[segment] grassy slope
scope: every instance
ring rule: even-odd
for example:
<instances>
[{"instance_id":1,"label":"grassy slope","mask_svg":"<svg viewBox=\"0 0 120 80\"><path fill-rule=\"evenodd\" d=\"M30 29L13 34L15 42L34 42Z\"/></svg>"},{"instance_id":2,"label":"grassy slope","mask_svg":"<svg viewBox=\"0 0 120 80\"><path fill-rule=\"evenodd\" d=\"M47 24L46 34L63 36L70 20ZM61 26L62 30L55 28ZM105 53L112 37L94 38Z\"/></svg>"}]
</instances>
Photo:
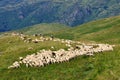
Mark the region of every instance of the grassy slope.
<instances>
[{"instance_id":1,"label":"grassy slope","mask_svg":"<svg viewBox=\"0 0 120 80\"><path fill-rule=\"evenodd\" d=\"M18 56L24 56L28 54L30 54L39 50L40 49L45 48L49 49L51 45L53 45L57 47L56 49L58 49L61 47L65 48L65 46L64 45L59 43L47 42L38 44L34 44L30 43L31 44L23 43L19 38L8 36L1 38L0 37L0 42L1 46L0 47L0 51L4 53L0 56L0 78L3 80L21 80L19 79L26 80L119 80L120 72L120 49L120 45L118 45L120 40L119 36L120 34L116 34L119 33L119 23L120 17L113 17L115 18L111 18L98 21L91 22L83 25L72 30L65 31L64 34L60 32L55 36L59 37L68 38L78 40L95 40L95 41L113 44L117 44L114 51L112 52L105 52L102 54L96 54L95 56L91 57L89 57L81 56L74 59L69 62L64 62L64 63L48 65L49 66L38 68L25 68L23 65L23 67L18 69L14 69L8 70L7 67L8 66L14 61L18 59ZM31 51L27 50L27 49L29 46L33 46L35 50ZM10 41L12 41L12 43L7 43ZM66 36L66 32L68 36Z\"/></svg>"},{"instance_id":2,"label":"grassy slope","mask_svg":"<svg viewBox=\"0 0 120 80\"><path fill-rule=\"evenodd\" d=\"M61 31L65 29L70 28L70 27L57 23L47 23L49 24L45 23L41 23L43 24L39 24L25 28L24 28L18 31L25 33L23 34L36 34L34 33L38 34L39 33L46 34L54 32Z\"/></svg>"},{"instance_id":3,"label":"grassy slope","mask_svg":"<svg viewBox=\"0 0 120 80\"><path fill-rule=\"evenodd\" d=\"M116 43L120 43L120 16L115 16L117 17L113 17L99 20L87 23L88 24L84 24L74 28L67 31L57 33L53 34L57 37L63 38L67 38L77 40L88 40L103 42L111 43L115 44Z\"/></svg>"}]
</instances>

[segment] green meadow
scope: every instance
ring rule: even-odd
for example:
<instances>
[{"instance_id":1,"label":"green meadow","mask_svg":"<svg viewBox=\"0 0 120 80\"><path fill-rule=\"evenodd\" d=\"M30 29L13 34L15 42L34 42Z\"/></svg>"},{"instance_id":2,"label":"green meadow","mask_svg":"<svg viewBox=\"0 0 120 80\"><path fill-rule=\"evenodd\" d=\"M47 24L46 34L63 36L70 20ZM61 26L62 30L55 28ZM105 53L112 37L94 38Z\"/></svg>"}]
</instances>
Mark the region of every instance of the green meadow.
<instances>
[{"instance_id":1,"label":"green meadow","mask_svg":"<svg viewBox=\"0 0 120 80\"><path fill-rule=\"evenodd\" d=\"M87 56L80 56L73 59L68 62L59 63L48 65L47 65L44 67L30 67L26 68L25 66L21 66L20 68L12 69L7 69L7 67L11 65L14 61L18 60L20 56L23 56L24 57L29 54L35 53L40 50L42 49L46 49L47 50L51 48L51 46L54 46L56 48L53 50L57 50L62 48L67 49L67 47L63 44L58 42L48 41L37 43L24 43L20 38L16 36L6 35L2 35L2 37L0 37L0 80L119 80L120 78L120 16L115 16L117 17L113 17L99 20L87 23L73 28L69 28L57 30L56 32L52 33L52 31L50 31L48 35L48 33L43 33L44 34L48 36L49 35L54 35L55 37L67 39L76 40L83 42L89 42L104 43L113 44L115 45L114 50L114 51L105 52L97 54L91 57ZM25 34L29 34L29 37L34 38L36 38L30 35L31 34L33 34L37 32L36 31L34 32L33 33L31 28L30 31L26 31L25 29ZM31 50L27 49L30 47L34 48ZM39 31L37 33L42 33L43 32ZM50 30L52 29L50 28L46 28ZM33 28L38 31L38 27L37 29ZM47 32L45 28L44 31L46 31Z\"/></svg>"}]
</instances>

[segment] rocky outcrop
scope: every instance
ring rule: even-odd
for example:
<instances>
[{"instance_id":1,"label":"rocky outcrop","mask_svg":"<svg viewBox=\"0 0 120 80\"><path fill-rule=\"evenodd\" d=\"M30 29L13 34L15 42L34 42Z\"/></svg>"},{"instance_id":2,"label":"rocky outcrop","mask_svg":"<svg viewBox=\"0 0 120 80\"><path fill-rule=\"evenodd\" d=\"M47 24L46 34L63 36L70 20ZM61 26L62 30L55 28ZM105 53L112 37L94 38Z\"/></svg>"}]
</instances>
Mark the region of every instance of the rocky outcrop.
<instances>
[{"instance_id":1,"label":"rocky outcrop","mask_svg":"<svg viewBox=\"0 0 120 80\"><path fill-rule=\"evenodd\" d=\"M60 0L62 1L56 0L24 0L18 1L14 0L10 1L11 0L5 0L7 1L2 0L1 2L0 0L0 31L4 31L16 29L32 25L40 23L52 23L56 22L64 24L71 26L74 26L82 24L86 22L88 22L97 19L113 16L118 15L120 14L120 1L118 0L99 0L101 1L95 0L91 0L87 1L83 0Z\"/></svg>"}]
</instances>

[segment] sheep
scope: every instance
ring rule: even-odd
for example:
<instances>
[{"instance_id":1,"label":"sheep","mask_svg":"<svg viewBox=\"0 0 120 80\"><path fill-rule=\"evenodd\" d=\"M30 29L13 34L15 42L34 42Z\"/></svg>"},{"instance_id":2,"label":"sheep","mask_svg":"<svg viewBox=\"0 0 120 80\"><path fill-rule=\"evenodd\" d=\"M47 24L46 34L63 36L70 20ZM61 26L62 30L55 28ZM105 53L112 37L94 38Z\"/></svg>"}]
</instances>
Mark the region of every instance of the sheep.
<instances>
[{"instance_id":1,"label":"sheep","mask_svg":"<svg viewBox=\"0 0 120 80\"><path fill-rule=\"evenodd\" d=\"M29 38L27 39L29 43L30 42L32 41L32 38Z\"/></svg>"},{"instance_id":2,"label":"sheep","mask_svg":"<svg viewBox=\"0 0 120 80\"><path fill-rule=\"evenodd\" d=\"M27 68L28 67L40 67L54 63L58 63L71 60L72 59L76 57L76 56L85 55L89 56L93 56L95 52L96 53L106 51L111 51L113 50L113 46L112 45L104 44L88 44L88 45L86 44L74 41L61 39L54 38L53 42L54 41L59 41L66 44L69 48L68 47L68 51L64 50L65 49L60 49L56 51L46 50L45 49L41 50L40 51L30 55L27 55L24 59L23 57L19 57L19 60L21 61L13 63L12 65L7 68L17 68L21 66L19 65L25 64ZM51 38L46 38L40 37L40 40L37 39L37 38L34 40L31 40L34 42L35 41L35 43L40 41L43 40L47 40ZM80 43L78 44L77 44L75 48L73 48L71 44L73 44L74 43ZM55 47L51 46L52 49L55 49L53 48Z\"/></svg>"},{"instance_id":3,"label":"sheep","mask_svg":"<svg viewBox=\"0 0 120 80\"><path fill-rule=\"evenodd\" d=\"M40 32L39 36L43 36L42 32L41 34Z\"/></svg>"},{"instance_id":4,"label":"sheep","mask_svg":"<svg viewBox=\"0 0 120 80\"><path fill-rule=\"evenodd\" d=\"M41 40L36 39L34 40L32 40L32 42L37 43Z\"/></svg>"},{"instance_id":5,"label":"sheep","mask_svg":"<svg viewBox=\"0 0 120 80\"><path fill-rule=\"evenodd\" d=\"M37 34L32 35L35 37L36 37L39 35Z\"/></svg>"},{"instance_id":6,"label":"sheep","mask_svg":"<svg viewBox=\"0 0 120 80\"><path fill-rule=\"evenodd\" d=\"M23 40L24 40L28 37L23 36L19 37Z\"/></svg>"},{"instance_id":7,"label":"sheep","mask_svg":"<svg viewBox=\"0 0 120 80\"><path fill-rule=\"evenodd\" d=\"M54 49L53 45L52 47L51 45L51 49Z\"/></svg>"},{"instance_id":8,"label":"sheep","mask_svg":"<svg viewBox=\"0 0 120 80\"><path fill-rule=\"evenodd\" d=\"M23 60L23 57L19 57L19 60Z\"/></svg>"},{"instance_id":9,"label":"sheep","mask_svg":"<svg viewBox=\"0 0 120 80\"><path fill-rule=\"evenodd\" d=\"M15 61L12 65L8 67L8 69L12 68L16 68L20 67L20 65L18 61Z\"/></svg>"}]
</instances>

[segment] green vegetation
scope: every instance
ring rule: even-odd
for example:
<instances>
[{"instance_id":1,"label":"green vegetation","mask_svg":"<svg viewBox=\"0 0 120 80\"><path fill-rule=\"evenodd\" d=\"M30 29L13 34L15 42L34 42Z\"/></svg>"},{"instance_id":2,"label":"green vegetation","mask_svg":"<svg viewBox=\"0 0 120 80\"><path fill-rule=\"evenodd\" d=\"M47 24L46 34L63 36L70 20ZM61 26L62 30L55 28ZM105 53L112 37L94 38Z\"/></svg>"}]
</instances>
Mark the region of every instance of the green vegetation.
<instances>
[{"instance_id":1,"label":"green vegetation","mask_svg":"<svg viewBox=\"0 0 120 80\"><path fill-rule=\"evenodd\" d=\"M42 23L44 24L40 24L32 26L25 28L24 28L20 30L17 31L19 32L23 32L25 34L41 34L39 33L43 34L46 34L60 31L65 30L68 28L69 30L70 27L57 23L52 23L46 24L48 23Z\"/></svg>"},{"instance_id":2,"label":"green vegetation","mask_svg":"<svg viewBox=\"0 0 120 80\"><path fill-rule=\"evenodd\" d=\"M0 60L0 79L3 80L119 80L120 78L120 53L120 37L119 39L120 33L120 16L116 16L118 17L114 17L100 20L91 22L71 29L54 33L53 33L56 37L69 39L85 41L93 41L112 44L116 44L116 46L114 49L114 51L108 52L104 52L100 54L96 54L96 55L92 57L82 56L76 58L68 62L66 62L58 64L52 64L44 67L36 68L27 68L24 66L23 66L20 68L16 69L12 69L8 70L7 67L10 65L21 56L26 56L27 54L31 54L40 50L41 49L48 49L52 46L55 46L55 49L66 48L65 45L57 42L56 43L51 41L52 42L47 41L44 43L37 43L39 44L31 43L25 43L17 37L7 36L0 37L0 55L1 53ZM33 47L33 50L28 50L29 47Z\"/></svg>"},{"instance_id":3,"label":"green vegetation","mask_svg":"<svg viewBox=\"0 0 120 80\"><path fill-rule=\"evenodd\" d=\"M2 32L12 30L21 29L21 28L37 24L44 23L52 23L56 22L68 25L70 26L74 26L82 24L93 20L109 17L113 16L120 15L120 0L11 0L0 0L0 32Z\"/></svg>"},{"instance_id":4,"label":"green vegetation","mask_svg":"<svg viewBox=\"0 0 120 80\"><path fill-rule=\"evenodd\" d=\"M101 42L113 44L119 44L120 42L120 16L115 16L117 17L113 17L99 20L87 23L76 27L63 32L54 33L55 37L63 38L67 38L75 40L82 40L80 41L84 40L88 40L92 41Z\"/></svg>"}]
</instances>

